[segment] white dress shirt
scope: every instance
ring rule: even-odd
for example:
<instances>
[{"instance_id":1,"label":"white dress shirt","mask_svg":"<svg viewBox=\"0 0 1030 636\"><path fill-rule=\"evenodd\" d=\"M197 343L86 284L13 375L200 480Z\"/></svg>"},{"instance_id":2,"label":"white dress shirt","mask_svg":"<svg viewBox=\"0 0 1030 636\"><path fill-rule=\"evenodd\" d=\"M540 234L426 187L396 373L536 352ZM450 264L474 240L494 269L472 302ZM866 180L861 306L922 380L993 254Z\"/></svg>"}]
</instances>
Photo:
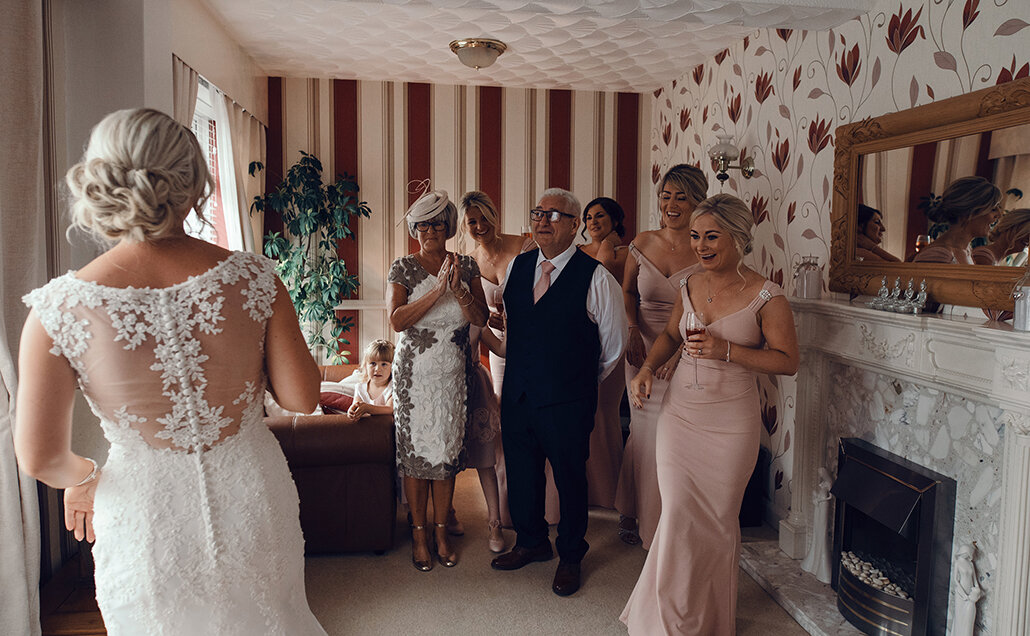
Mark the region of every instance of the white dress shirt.
<instances>
[{"instance_id":1,"label":"white dress shirt","mask_svg":"<svg viewBox=\"0 0 1030 636\"><path fill-rule=\"evenodd\" d=\"M600 264L594 269L586 300L586 310L591 321L598 326L600 345L600 353L598 375L599 385L611 373L622 356L628 340L628 323L625 312L622 289L615 278L604 266ZM550 285L553 285L578 248L574 244L552 259L546 259L539 249L534 273L533 286L542 277L541 262L549 260L554 268L550 275ZM506 287L514 262L514 258L508 265L503 284Z\"/></svg>"}]
</instances>

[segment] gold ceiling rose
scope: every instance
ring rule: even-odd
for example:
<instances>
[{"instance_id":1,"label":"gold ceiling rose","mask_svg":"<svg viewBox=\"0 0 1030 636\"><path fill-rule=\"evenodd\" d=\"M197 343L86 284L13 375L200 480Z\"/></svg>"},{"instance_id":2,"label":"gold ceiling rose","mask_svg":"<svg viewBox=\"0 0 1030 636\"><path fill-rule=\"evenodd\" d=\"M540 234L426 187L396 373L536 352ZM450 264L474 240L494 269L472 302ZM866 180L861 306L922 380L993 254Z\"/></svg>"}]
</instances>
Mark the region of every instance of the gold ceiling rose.
<instances>
[{"instance_id":1,"label":"gold ceiling rose","mask_svg":"<svg viewBox=\"0 0 1030 636\"><path fill-rule=\"evenodd\" d=\"M452 41L449 46L463 64L477 70L491 66L501 54L507 50L507 44L498 40L486 38L466 38Z\"/></svg>"}]
</instances>

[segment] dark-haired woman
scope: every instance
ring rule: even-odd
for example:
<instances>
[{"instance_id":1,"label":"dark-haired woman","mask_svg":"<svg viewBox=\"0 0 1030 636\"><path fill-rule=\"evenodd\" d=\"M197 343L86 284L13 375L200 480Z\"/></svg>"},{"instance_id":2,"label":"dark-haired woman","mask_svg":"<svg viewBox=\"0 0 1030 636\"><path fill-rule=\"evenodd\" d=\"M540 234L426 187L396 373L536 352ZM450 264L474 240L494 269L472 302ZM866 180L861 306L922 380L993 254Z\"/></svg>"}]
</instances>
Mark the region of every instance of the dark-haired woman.
<instances>
[{"instance_id":1,"label":"dark-haired woman","mask_svg":"<svg viewBox=\"0 0 1030 636\"><path fill-rule=\"evenodd\" d=\"M868 261L877 261L900 262L899 258L889 253L880 246L885 229L881 212L875 208L861 204L858 207L856 245L856 257Z\"/></svg>"},{"instance_id":2,"label":"dark-haired woman","mask_svg":"<svg viewBox=\"0 0 1030 636\"><path fill-rule=\"evenodd\" d=\"M589 505L611 509L615 507L615 499L623 453L623 443L619 409L625 389L624 374L624 359L620 361L599 387L597 408L595 412L595 425L590 437L590 454L587 462L588 500ZM623 209L615 200L607 197L599 197L590 201L584 208L582 214L583 227L582 234L589 237L592 242L579 246L582 251L598 261L612 274L621 285L628 249L620 245L621 239L625 234Z\"/></svg>"},{"instance_id":3,"label":"dark-haired woman","mask_svg":"<svg viewBox=\"0 0 1030 636\"><path fill-rule=\"evenodd\" d=\"M582 215L583 227L581 233L585 238L588 234L591 242L579 247L583 252L600 262L616 279L621 286L628 249L620 244L625 232L624 222L625 214L622 208L615 200L608 197L598 197L589 202L585 207Z\"/></svg>"}]
</instances>

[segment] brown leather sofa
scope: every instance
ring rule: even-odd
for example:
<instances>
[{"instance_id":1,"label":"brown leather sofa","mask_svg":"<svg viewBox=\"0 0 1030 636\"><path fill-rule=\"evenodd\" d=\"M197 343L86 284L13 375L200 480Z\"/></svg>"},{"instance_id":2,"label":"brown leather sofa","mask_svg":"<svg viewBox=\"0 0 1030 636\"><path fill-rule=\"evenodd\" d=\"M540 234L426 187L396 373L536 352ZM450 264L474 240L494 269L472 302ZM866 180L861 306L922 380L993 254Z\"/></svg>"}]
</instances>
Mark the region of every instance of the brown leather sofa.
<instances>
[{"instance_id":1,"label":"brown leather sofa","mask_svg":"<svg viewBox=\"0 0 1030 636\"><path fill-rule=\"evenodd\" d=\"M392 416L370 416L353 423L341 414L289 417L268 417L264 420L280 442L297 486L300 500L300 519L308 554L372 551L381 552L393 547L396 524L396 500L394 425ZM323 368L323 377L330 381L338 381L350 375L356 365L339 365Z\"/></svg>"}]
</instances>

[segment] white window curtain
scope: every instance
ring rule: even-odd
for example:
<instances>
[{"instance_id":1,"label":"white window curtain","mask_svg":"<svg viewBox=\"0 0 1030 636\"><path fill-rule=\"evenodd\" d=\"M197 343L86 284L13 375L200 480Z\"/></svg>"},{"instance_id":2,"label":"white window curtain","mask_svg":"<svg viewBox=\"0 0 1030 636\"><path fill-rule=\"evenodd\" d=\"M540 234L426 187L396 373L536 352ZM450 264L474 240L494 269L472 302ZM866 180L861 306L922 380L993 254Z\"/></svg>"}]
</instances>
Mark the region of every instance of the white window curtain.
<instances>
[{"instance_id":1,"label":"white window curtain","mask_svg":"<svg viewBox=\"0 0 1030 636\"><path fill-rule=\"evenodd\" d=\"M235 210L242 233L244 249L256 253L261 253L264 224L264 212L256 212L251 216L249 209L254 197L263 192L262 172L252 177L249 173L249 164L254 161L266 162L266 129L260 122L227 96L223 96L224 107L228 114L229 130L232 140L232 160L234 168L237 206ZM226 215L230 213L229 203L226 203Z\"/></svg>"},{"instance_id":2,"label":"white window curtain","mask_svg":"<svg viewBox=\"0 0 1030 636\"><path fill-rule=\"evenodd\" d=\"M40 531L36 482L18 470L13 451L14 399L17 383L15 363L18 339L27 310L20 300L20 296L46 281L42 114L43 110L43 65L42 2L19 2L7 4L0 27L0 85L5 87L3 115L0 122L0 173L0 298L4 299L0 312L0 570L3 574L3 591L0 595L0 633L40 635L39 611Z\"/></svg>"},{"instance_id":3,"label":"white window curtain","mask_svg":"<svg viewBox=\"0 0 1030 636\"><path fill-rule=\"evenodd\" d=\"M173 119L190 128L194 114L199 86L199 74L193 69L187 65L177 56L173 55Z\"/></svg>"},{"instance_id":4,"label":"white window curtain","mask_svg":"<svg viewBox=\"0 0 1030 636\"><path fill-rule=\"evenodd\" d=\"M248 241L244 239L244 233L250 235L249 223L242 223L237 211L238 202L236 169L234 165L234 136L231 131L231 127L229 109L233 103L221 91L213 90L212 102L217 140L218 187L220 191L229 248L236 250L245 250ZM249 243L254 244L251 237Z\"/></svg>"}]
</instances>

